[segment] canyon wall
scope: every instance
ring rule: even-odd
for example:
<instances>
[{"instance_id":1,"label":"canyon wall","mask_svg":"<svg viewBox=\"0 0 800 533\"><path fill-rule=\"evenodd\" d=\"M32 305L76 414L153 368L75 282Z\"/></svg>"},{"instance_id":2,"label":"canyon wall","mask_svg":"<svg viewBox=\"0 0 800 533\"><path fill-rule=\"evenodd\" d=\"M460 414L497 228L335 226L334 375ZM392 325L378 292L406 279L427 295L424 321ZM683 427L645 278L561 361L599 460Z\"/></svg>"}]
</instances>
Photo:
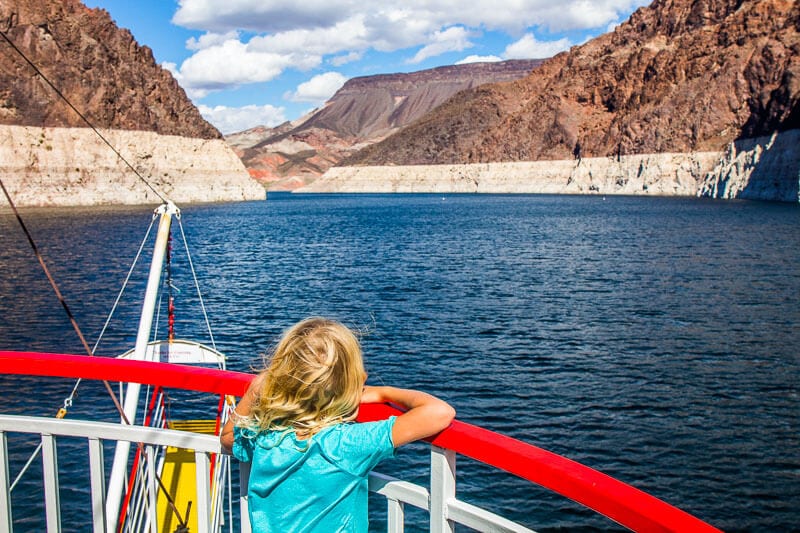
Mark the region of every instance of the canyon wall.
<instances>
[{"instance_id":1,"label":"canyon wall","mask_svg":"<svg viewBox=\"0 0 800 533\"><path fill-rule=\"evenodd\" d=\"M543 60L510 60L493 63L476 63L440 67L409 73L382 74L349 79L322 107L291 123L285 123L275 128L259 127L226 136L226 140L242 159L252 177L273 190L290 190L312 181L346 157L365 146L372 144L414 122L458 92L485 84L515 80L526 76L541 64Z\"/></svg>"},{"instance_id":2,"label":"canyon wall","mask_svg":"<svg viewBox=\"0 0 800 533\"><path fill-rule=\"evenodd\" d=\"M741 140L730 143L713 169L705 177L700 185L699 196L730 199L735 198L800 202L800 130L795 129L773 135Z\"/></svg>"},{"instance_id":3,"label":"canyon wall","mask_svg":"<svg viewBox=\"0 0 800 533\"><path fill-rule=\"evenodd\" d=\"M233 150L224 141L220 132L204 119L169 72L157 64L149 47L139 45L128 30L120 29L104 9L90 9L77 0L1 0L0 18L5 24L4 31L14 46L0 40L0 176L17 206L56 206L154 203L160 201L64 100L68 100L162 195L178 203L228 201L265 198L264 189L252 180ZM48 80L36 73L26 59L30 60ZM0 209L6 207L6 199L1 198Z\"/></svg>"},{"instance_id":4,"label":"canyon wall","mask_svg":"<svg viewBox=\"0 0 800 533\"><path fill-rule=\"evenodd\" d=\"M393 165L485 163L503 161L567 160L576 155L599 158L639 154L720 151L737 139L752 138L800 128L800 4L787 0L656 0L649 6L640 8L625 22L606 34L549 59L524 78L510 83L485 85L460 93L405 129L342 160L341 165Z\"/></svg>"},{"instance_id":5,"label":"canyon wall","mask_svg":"<svg viewBox=\"0 0 800 533\"><path fill-rule=\"evenodd\" d=\"M334 167L314 183L295 191L309 193L317 192L382 193L398 192L417 193L509 193L694 196L798 201L798 187L800 163L796 147L800 141L800 130L792 130L781 134L732 143L722 152L660 153L545 161L430 165L401 165Z\"/></svg>"},{"instance_id":6,"label":"canyon wall","mask_svg":"<svg viewBox=\"0 0 800 533\"><path fill-rule=\"evenodd\" d=\"M0 178L17 206L77 206L161 203L159 199L90 128L48 128L17 126L0 126ZM160 134L144 131L100 130L103 135L157 191L180 206L188 203L252 200L265 199L265 190L249 177L241 161L222 139L204 139ZM3 195L0 199L0 210L8 205Z\"/></svg>"},{"instance_id":7,"label":"canyon wall","mask_svg":"<svg viewBox=\"0 0 800 533\"><path fill-rule=\"evenodd\" d=\"M697 175L703 175L711 169L719 158L717 152L699 152L691 154L643 154L614 157L584 158L577 160L430 165L333 167L320 179L294 192L435 193L529 193L552 194L613 194L691 196L696 192L698 185Z\"/></svg>"}]
</instances>

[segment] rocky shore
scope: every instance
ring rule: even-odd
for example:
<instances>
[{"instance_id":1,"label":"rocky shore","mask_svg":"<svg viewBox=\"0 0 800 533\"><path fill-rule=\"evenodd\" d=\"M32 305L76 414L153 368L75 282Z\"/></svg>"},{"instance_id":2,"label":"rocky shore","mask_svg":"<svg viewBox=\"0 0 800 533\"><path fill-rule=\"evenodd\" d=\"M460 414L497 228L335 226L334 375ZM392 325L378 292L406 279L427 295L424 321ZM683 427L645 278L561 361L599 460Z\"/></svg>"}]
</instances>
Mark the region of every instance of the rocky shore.
<instances>
[{"instance_id":1,"label":"rocky shore","mask_svg":"<svg viewBox=\"0 0 800 533\"><path fill-rule=\"evenodd\" d=\"M77 206L153 204L161 201L90 128L0 126L0 176L17 206ZM139 173L159 192L177 204L265 199L265 189L251 179L242 162L222 139L203 139L159 134L143 131L101 130L102 134ZM0 196L0 210L7 206L5 198Z\"/></svg>"},{"instance_id":2,"label":"rocky shore","mask_svg":"<svg viewBox=\"0 0 800 533\"><path fill-rule=\"evenodd\" d=\"M705 152L644 154L548 161L433 165L333 167L313 183L294 192L322 192L375 193L403 192L430 193L519 193L684 196L704 196L720 198L745 198L797 202L800 171L800 130L793 130L780 134L732 143L724 152Z\"/></svg>"}]
</instances>

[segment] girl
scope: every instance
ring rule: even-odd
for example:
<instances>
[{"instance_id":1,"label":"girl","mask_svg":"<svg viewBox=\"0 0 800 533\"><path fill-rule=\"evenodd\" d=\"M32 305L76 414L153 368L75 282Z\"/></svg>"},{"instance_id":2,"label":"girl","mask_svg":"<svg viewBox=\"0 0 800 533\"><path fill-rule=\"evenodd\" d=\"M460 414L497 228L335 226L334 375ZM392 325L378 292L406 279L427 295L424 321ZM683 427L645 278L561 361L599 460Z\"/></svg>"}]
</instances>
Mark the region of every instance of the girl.
<instances>
[{"instance_id":1,"label":"girl","mask_svg":"<svg viewBox=\"0 0 800 533\"><path fill-rule=\"evenodd\" d=\"M366 376L359 344L353 333L340 323L322 318L310 318L295 325L286 332L277 346L267 368L255 378L221 433L221 444L239 460L252 463L248 491L250 520L253 532L364 532L368 531L367 508L367 475L378 462L393 455L398 446L438 433L447 427L456 415L454 409L443 401L423 392L389 387L365 386ZM401 415L380 422L354 423L360 403L378 403L391 402L408 410Z\"/></svg>"}]
</instances>

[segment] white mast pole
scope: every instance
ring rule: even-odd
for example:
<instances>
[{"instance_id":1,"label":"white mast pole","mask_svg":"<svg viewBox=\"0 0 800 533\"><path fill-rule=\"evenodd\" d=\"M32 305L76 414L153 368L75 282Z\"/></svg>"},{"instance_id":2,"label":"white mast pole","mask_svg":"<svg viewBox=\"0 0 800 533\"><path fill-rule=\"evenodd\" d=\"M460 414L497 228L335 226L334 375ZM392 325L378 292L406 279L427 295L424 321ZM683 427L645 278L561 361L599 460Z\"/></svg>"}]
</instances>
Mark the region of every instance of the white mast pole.
<instances>
[{"instance_id":1,"label":"white mast pole","mask_svg":"<svg viewBox=\"0 0 800 533\"><path fill-rule=\"evenodd\" d=\"M168 201L154 211L160 215L158 230L139 325L133 357L136 360L148 360L147 351L160 284L163 264L168 244L169 232L173 215L179 215L180 211L172 202ZM113 532L117 530L122 494L126 479L130 442L119 441L116 448L108 485L106 509L107 532ZM135 420L141 385L131 382L126 388L123 410L128 421L133 424Z\"/></svg>"}]
</instances>

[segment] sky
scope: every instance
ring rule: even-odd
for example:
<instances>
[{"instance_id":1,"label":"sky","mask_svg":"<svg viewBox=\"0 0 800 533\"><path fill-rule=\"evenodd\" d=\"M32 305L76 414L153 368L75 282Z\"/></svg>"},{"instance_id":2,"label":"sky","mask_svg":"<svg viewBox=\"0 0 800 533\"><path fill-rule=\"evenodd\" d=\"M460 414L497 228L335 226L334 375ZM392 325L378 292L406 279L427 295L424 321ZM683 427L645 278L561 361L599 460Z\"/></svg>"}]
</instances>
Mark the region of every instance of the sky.
<instances>
[{"instance_id":1,"label":"sky","mask_svg":"<svg viewBox=\"0 0 800 533\"><path fill-rule=\"evenodd\" d=\"M205 118L226 135L258 126L274 127L288 120L295 120L323 105L349 78L388 73L410 72L446 65L480 61L550 57L612 29L649 0L396 0L392 2L371 0L136 0L83 0L87 6L105 8L119 26L130 30L139 44L151 47L157 62L172 73Z\"/></svg>"}]
</instances>

